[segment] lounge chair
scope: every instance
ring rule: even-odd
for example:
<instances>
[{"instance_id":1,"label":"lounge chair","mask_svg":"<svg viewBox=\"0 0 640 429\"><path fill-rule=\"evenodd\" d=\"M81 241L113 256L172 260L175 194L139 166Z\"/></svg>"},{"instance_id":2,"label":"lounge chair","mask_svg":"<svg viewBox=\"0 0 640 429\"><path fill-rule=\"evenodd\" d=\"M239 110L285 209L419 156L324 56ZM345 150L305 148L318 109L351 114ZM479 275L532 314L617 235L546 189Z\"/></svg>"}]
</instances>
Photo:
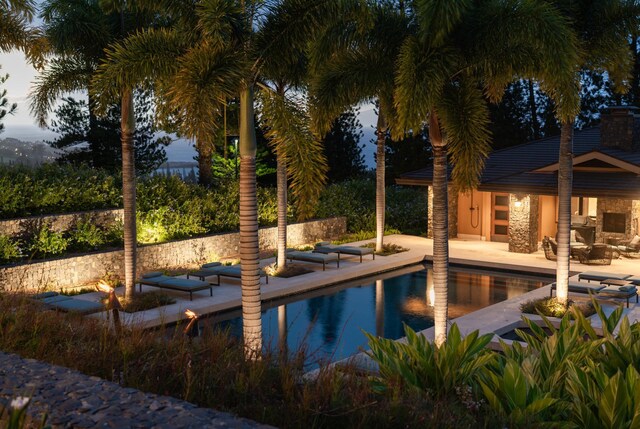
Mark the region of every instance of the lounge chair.
<instances>
[{"instance_id":1,"label":"lounge chair","mask_svg":"<svg viewBox=\"0 0 640 429\"><path fill-rule=\"evenodd\" d=\"M150 272L144 274L138 282L141 292L142 285L146 285L161 288L189 292L190 300L192 300L193 292L208 289L210 290L210 296L213 296L212 287L210 283L204 281L166 276L161 272Z\"/></svg>"},{"instance_id":2,"label":"lounge chair","mask_svg":"<svg viewBox=\"0 0 640 429\"><path fill-rule=\"evenodd\" d=\"M579 274L578 277L579 280L585 280L589 282L594 281L600 282L604 280L612 279L619 280L627 280L632 276L628 274L619 274L603 272L595 271L586 271Z\"/></svg>"},{"instance_id":3,"label":"lounge chair","mask_svg":"<svg viewBox=\"0 0 640 429\"><path fill-rule=\"evenodd\" d=\"M48 308L58 311L73 313L84 315L95 313L105 310L105 307L102 303L91 301L74 298L69 296L61 295L55 292L47 292L33 296L34 299L43 304Z\"/></svg>"},{"instance_id":4,"label":"lounge chair","mask_svg":"<svg viewBox=\"0 0 640 429\"><path fill-rule=\"evenodd\" d=\"M626 299L626 306L629 307L629 302L631 298L635 296L637 304L638 300L637 289L634 285L615 286L611 285L582 283L573 281L570 280L568 290L573 293L587 294L599 299ZM552 283L550 290L550 297L554 296L552 291L556 290L556 283Z\"/></svg>"},{"instance_id":5,"label":"lounge chair","mask_svg":"<svg viewBox=\"0 0 640 429\"><path fill-rule=\"evenodd\" d=\"M326 269L326 264L333 262L337 262L337 268L339 268L339 255L337 254L312 253L312 252L299 251L292 249L287 249L286 254L287 259L291 261L295 260L300 261L318 263L322 263L323 271Z\"/></svg>"},{"instance_id":6,"label":"lounge chair","mask_svg":"<svg viewBox=\"0 0 640 429\"><path fill-rule=\"evenodd\" d=\"M333 245L328 242L322 242L315 245L313 252L316 253L320 253L324 254L337 253L339 259L341 254L354 255L360 257L360 263L362 263L364 255L372 255L374 261L375 259L375 254L374 249L365 247L346 246L340 245Z\"/></svg>"},{"instance_id":7,"label":"lounge chair","mask_svg":"<svg viewBox=\"0 0 640 429\"><path fill-rule=\"evenodd\" d=\"M217 276L217 283L210 283L215 286L219 286L221 277L241 278L241 264L236 264L228 266L221 265L220 263L208 263L210 264L205 264L197 271L191 272L187 274L187 279L191 276L198 278L204 282L206 277ZM267 285L269 282L269 276L260 269L260 276L265 276Z\"/></svg>"},{"instance_id":8,"label":"lounge chair","mask_svg":"<svg viewBox=\"0 0 640 429\"><path fill-rule=\"evenodd\" d=\"M580 261L580 263L590 265L610 265L613 257L613 251L612 246L604 244L595 244L584 249L576 251L578 257Z\"/></svg>"}]
</instances>

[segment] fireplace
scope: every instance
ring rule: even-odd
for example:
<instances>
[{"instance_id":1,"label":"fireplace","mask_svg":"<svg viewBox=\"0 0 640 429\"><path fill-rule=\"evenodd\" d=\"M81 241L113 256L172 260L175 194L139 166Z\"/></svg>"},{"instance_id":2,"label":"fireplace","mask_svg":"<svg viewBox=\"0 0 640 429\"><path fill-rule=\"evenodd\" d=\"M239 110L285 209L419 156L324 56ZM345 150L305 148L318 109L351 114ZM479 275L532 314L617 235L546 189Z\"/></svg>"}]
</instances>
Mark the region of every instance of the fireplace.
<instances>
[{"instance_id":1,"label":"fireplace","mask_svg":"<svg viewBox=\"0 0 640 429\"><path fill-rule=\"evenodd\" d=\"M610 233L620 233L624 234L626 231L626 213L607 213L603 213L603 218L602 231Z\"/></svg>"}]
</instances>

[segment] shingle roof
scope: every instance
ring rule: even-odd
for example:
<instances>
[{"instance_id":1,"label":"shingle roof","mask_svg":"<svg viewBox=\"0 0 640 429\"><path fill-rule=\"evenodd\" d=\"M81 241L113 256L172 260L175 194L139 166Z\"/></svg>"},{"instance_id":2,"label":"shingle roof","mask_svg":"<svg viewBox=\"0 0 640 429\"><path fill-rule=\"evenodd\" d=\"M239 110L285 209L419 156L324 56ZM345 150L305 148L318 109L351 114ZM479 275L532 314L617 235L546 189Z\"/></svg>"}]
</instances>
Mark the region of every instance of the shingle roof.
<instances>
[{"instance_id":1,"label":"shingle roof","mask_svg":"<svg viewBox=\"0 0 640 429\"><path fill-rule=\"evenodd\" d=\"M555 194L557 190L557 173L532 173L532 171L557 163L559 150L560 136L553 136L492 152L486 161L480 182L479 190L494 191L527 192L546 194ZM640 177L634 174L620 173L585 173L575 171L574 176L574 195L593 196L604 195L635 196L640 199ZM574 132L574 155L577 156L591 152L597 151L618 159L640 166L640 152L631 152L600 146L600 127L596 126ZM432 180L432 166L401 175L397 182L401 184L428 185Z\"/></svg>"}]
</instances>

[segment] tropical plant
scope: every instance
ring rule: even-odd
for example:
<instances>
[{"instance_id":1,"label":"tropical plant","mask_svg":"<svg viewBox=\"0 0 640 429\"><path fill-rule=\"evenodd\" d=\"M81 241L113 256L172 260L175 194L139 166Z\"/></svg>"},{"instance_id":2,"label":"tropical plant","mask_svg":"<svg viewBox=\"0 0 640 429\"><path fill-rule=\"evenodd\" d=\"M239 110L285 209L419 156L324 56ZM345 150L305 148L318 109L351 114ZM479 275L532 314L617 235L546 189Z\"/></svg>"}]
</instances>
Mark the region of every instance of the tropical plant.
<instances>
[{"instance_id":1,"label":"tropical plant","mask_svg":"<svg viewBox=\"0 0 640 429\"><path fill-rule=\"evenodd\" d=\"M311 92L315 101L314 105L318 132L323 135L328 131L332 121L351 106L360 102L375 99L378 106L378 118L376 129L376 251L382 250L385 225L385 144L388 131L388 125L395 115L393 107L393 79L397 56L408 30L408 21L404 13L403 7L392 2L370 2L367 10L361 13L357 22L350 21L350 17L346 16L333 20L325 31L323 37L317 40L313 49L312 62L313 77L311 84Z\"/></svg>"},{"instance_id":2,"label":"tropical plant","mask_svg":"<svg viewBox=\"0 0 640 429\"><path fill-rule=\"evenodd\" d=\"M399 135L408 130L419 130L427 119L433 156L433 263L435 298L435 337L437 345L446 341L448 268L448 246L447 159L452 163L451 179L455 188L462 192L475 187L490 147L489 116L485 95L492 101L498 101L505 86L518 77L537 78L558 103L558 112L566 114L575 112L579 103L566 88L572 84L573 61L577 58L574 36L559 13L550 4L526 0L474 2L446 2L435 0L419 0L414 3L413 20L415 33L405 39L399 57L396 77L395 102L398 113L398 121L392 132Z\"/></svg>"},{"instance_id":3,"label":"tropical plant","mask_svg":"<svg viewBox=\"0 0 640 429\"><path fill-rule=\"evenodd\" d=\"M469 386L475 387L485 371L495 362L496 356L486 348L494 334L479 335L478 331L474 331L463 338L455 322L451 327L448 341L440 347L429 341L422 334L418 334L405 324L406 343L377 337L366 333L370 350L369 354L379 366L380 378L374 383L378 390L383 389L394 384L403 383L430 394L434 397L441 397L454 394L457 389Z\"/></svg>"},{"instance_id":4,"label":"tropical plant","mask_svg":"<svg viewBox=\"0 0 640 429\"><path fill-rule=\"evenodd\" d=\"M18 49L24 52L28 60L36 66L40 66L48 46L39 29L28 25L32 22L36 7L33 0L5 0L0 6L0 21L3 25L0 29L0 51L4 52L8 52L14 49Z\"/></svg>"},{"instance_id":5,"label":"tropical plant","mask_svg":"<svg viewBox=\"0 0 640 429\"><path fill-rule=\"evenodd\" d=\"M0 132L4 131L4 125L1 121L5 118L7 114L12 115L14 114L17 108L17 103L8 104L8 99L6 98L7 92L6 88L0 91ZM0 76L0 85L2 85L8 80L9 76L7 73L5 76Z\"/></svg>"},{"instance_id":6,"label":"tropical plant","mask_svg":"<svg viewBox=\"0 0 640 429\"><path fill-rule=\"evenodd\" d=\"M580 70L585 68L606 71L612 79L615 89L621 92L626 91L631 70L633 57L628 44L629 35L636 33L639 24L640 6L637 1L609 0L594 2L586 0L577 1L569 0L557 0L552 2L563 14L571 25L580 55L571 58L573 62L569 64L573 73L573 81L578 82ZM557 298L566 304L568 297L570 250L571 199L573 182L573 132L576 112L572 111L564 113L558 110L558 118L561 123L561 129L558 164L558 174L557 279ZM579 97L579 87L575 84L567 87L573 89L572 97Z\"/></svg>"}]
</instances>

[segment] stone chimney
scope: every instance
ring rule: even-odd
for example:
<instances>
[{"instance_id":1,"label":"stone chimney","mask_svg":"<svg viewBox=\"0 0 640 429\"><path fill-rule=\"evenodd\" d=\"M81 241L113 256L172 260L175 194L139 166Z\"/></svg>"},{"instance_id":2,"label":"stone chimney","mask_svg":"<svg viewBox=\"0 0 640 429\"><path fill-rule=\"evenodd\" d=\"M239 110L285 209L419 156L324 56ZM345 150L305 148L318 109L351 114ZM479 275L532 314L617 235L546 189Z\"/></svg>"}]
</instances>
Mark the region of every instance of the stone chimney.
<instances>
[{"instance_id":1,"label":"stone chimney","mask_svg":"<svg viewBox=\"0 0 640 429\"><path fill-rule=\"evenodd\" d=\"M628 151L638 150L640 146L640 115L636 115L640 110L634 106L612 106L602 111L601 116L600 135L601 133L601 145L607 147L616 148Z\"/></svg>"}]
</instances>

